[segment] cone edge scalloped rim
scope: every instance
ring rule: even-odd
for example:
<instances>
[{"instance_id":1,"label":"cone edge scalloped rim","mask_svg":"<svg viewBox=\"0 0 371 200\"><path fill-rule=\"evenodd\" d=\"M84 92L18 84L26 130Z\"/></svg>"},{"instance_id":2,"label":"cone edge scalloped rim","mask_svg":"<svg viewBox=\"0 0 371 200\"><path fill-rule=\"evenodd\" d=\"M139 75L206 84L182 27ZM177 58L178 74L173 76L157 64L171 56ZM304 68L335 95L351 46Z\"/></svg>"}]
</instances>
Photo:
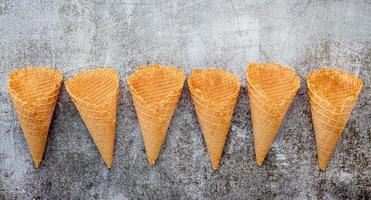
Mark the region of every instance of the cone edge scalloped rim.
<instances>
[{"instance_id":1,"label":"cone edge scalloped rim","mask_svg":"<svg viewBox=\"0 0 371 200\"><path fill-rule=\"evenodd\" d=\"M120 77L117 72L115 68L111 67L98 67L100 68L89 69L79 72L64 82L65 84L66 89L68 93L74 101L77 100L80 104L80 102L86 104L91 105L94 107L99 107L105 105L106 103L98 105L94 103L91 103L81 98L76 96L69 88L69 86L71 82L72 81L80 76L90 73L95 73L99 71L106 71L111 70L115 72L115 75L117 79L117 85L112 90L107 97L111 97L115 95L116 95L116 91L119 90L120 84Z\"/></svg>"},{"instance_id":2,"label":"cone edge scalloped rim","mask_svg":"<svg viewBox=\"0 0 371 200\"><path fill-rule=\"evenodd\" d=\"M357 99L362 89L364 84L363 80L358 77L357 75L349 73L346 72L338 69L332 68L321 68L321 69L314 71L311 72L307 75L306 80L307 85L308 89L308 92L310 92L314 94L322 100L328 104L327 108L328 107L343 107L349 102L355 102ZM327 100L326 98L322 97L322 95L318 95L318 93L312 88L314 83L311 83L311 79L310 77L315 75L316 73L320 73L323 71L331 71L335 73L335 74L339 74L343 76L347 76L352 78L356 81L359 82L360 86L356 94L356 95L353 96L353 95L346 98L341 105L334 105Z\"/></svg>"},{"instance_id":3,"label":"cone edge scalloped rim","mask_svg":"<svg viewBox=\"0 0 371 200\"><path fill-rule=\"evenodd\" d=\"M238 100L240 92L240 88L241 86L240 81L237 75L231 72L227 71L223 69L213 68L209 68L211 69L196 69L192 70L192 71L187 81L187 82L189 89L191 92L191 94L193 90L196 91L196 88L191 84L192 76L193 73L207 71L217 71L227 75L228 77L232 77L233 80L236 81L237 85L236 85L237 87L236 92L224 98L229 99L231 99L236 98L236 102L233 102L234 105ZM205 98L203 98L203 100L213 106L218 107L223 107L226 105L230 104L231 103L227 103L217 104Z\"/></svg>"},{"instance_id":4,"label":"cone edge scalloped rim","mask_svg":"<svg viewBox=\"0 0 371 200\"><path fill-rule=\"evenodd\" d=\"M179 68L175 66L165 66L157 64L150 64L146 66L144 65L139 66L139 68L132 74L127 78L127 83L130 89L131 93L132 93L138 97L142 102L146 102L139 94L137 90L133 87L132 83L131 83L133 78L137 76L144 71L148 70L151 68L157 68L170 69L179 71L182 75L182 83L179 88L176 88L176 90L172 91L170 96L173 96L173 94L177 94L181 92L184 86L185 78L186 80L185 72L183 68ZM159 103L159 105L163 104L169 98L164 98L166 99L162 99Z\"/></svg>"},{"instance_id":5,"label":"cone edge scalloped rim","mask_svg":"<svg viewBox=\"0 0 371 200\"><path fill-rule=\"evenodd\" d=\"M249 77L249 70L251 65L258 65L269 64L278 66L280 68L288 71L294 75L296 83L295 82L296 87L291 91L289 91L288 95L285 96L284 101L282 101L279 103L271 102L271 105L276 107L280 107L282 105L286 103L291 99L294 99L296 95L296 94L300 88L301 82L301 78L295 73L294 69L288 66L284 66L280 64L274 63L259 63L261 64L255 63L250 63L252 64L248 64L245 70L245 73L247 85L246 87L248 88L250 86L257 90L261 91L264 95L265 96L269 99L267 96L265 91L259 86L252 83Z\"/></svg>"},{"instance_id":6,"label":"cone edge scalloped rim","mask_svg":"<svg viewBox=\"0 0 371 200\"><path fill-rule=\"evenodd\" d=\"M11 76L15 76L18 72L22 71L35 70L45 71L49 71L54 73L54 75L58 75L58 81L55 85L53 89L54 90L49 91L47 96L49 96L49 93L56 90L60 90L62 84L63 78L63 72L60 71L56 69L54 69L49 66L23 66L25 67L17 68L9 73L8 76L8 81L7 81L9 93L11 93L11 97L17 99L21 104L25 106L26 105L37 106L37 104L23 100L11 86L10 82L11 82L13 77ZM41 99L45 98L44 96L43 98L39 98L35 101L33 102L37 102Z\"/></svg>"}]
</instances>

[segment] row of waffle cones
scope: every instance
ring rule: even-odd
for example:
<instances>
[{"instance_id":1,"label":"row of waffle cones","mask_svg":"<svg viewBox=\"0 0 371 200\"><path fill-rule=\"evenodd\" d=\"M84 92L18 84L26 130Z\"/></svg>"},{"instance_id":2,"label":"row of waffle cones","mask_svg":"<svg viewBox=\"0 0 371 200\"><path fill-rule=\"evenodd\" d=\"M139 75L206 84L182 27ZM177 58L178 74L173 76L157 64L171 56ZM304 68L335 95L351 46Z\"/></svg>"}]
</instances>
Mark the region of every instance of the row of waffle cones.
<instances>
[{"instance_id":1,"label":"row of waffle cones","mask_svg":"<svg viewBox=\"0 0 371 200\"><path fill-rule=\"evenodd\" d=\"M152 64L146 67L141 67L127 79L141 130L149 164L155 164L164 143L169 125L178 103L185 79L185 72L178 68ZM276 136L280 126L300 86L300 78L290 69L277 64L251 64L246 70L248 94L250 103L256 159L258 166L262 164ZM307 83L315 134L320 169L325 170L339 140L362 87L363 82L355 76L335 69L323 69L308 74ZM16 112L36 167L39 167L43 156L50 124L62 82L62 73L47 67L27 67L13 71L9 75L9 89ZM96 145L107 167L111 168L112 164L116 131L116 120L119 92L119 76L113 68L100 68L79 73L65 82L66 88L71 97ZM188 80L188 84L192 99L209 154L211 165L214 170L218 168L231 123L232 116L240 93L240 84L238 76L220 69L207 69L205 70L193 70Z\"/></svg>"}]
</instances>

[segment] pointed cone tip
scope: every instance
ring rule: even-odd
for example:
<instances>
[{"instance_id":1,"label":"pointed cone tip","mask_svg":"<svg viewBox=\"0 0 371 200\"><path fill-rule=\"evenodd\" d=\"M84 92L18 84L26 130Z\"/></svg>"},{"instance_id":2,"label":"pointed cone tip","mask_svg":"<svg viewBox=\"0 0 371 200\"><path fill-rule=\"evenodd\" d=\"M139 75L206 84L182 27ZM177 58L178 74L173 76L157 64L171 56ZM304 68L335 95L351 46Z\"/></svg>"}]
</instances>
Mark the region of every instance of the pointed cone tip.
<instances>
[{"instance_id":1,"label":"pointed cone tip","mask_svg":"<svg viewBox=\"0 0 371 200\"><path fill-rule=\"evenodd\" d=\"M211 166L214 171L218 169L219 167L219 159L218 161L212 162L211 161Z\"/></svg>"},{"instance_id":2,"label":"pointed cone tip","mask_svg":"<svg viewBox=\"0 0 371 200\"><path fill-rule=\"evenodd\" d=\"M148 162L150 166L154 166L156 162L156 159L148 159Z\"/></svg>"},{"instance_id":3,"label":"pointed cone tip","mask_svg":"<svg viewBox=\"0 0 371 200\"><path fill-rule=\"evenodd\" d=\"M319 167L321 171L325 171L326 170L328 165L323 163L319 163Z\"/></svg>"},{"instance_id":4,"label":"pointed cone tip","mask_svg":"<svg viewBox=\"0 0 371 200\"><path fill-rule=\"evenodd\" d=\"M328 163L329 162L323 161L319 161L319 167L321 171L325 171L327 169Z\"/></svg>"},{"instance_id":5,"label":"pointed cone tip","mask_svg":"<svg viewBox=\"0 0 371 200\"><path fill-rule=\"evenodd\" d=\"M257 159L256 162L258 166L262 166L264 161L264 159Z\"/></svg>"},{"instance_id":6,"label":"pointed cone tip","mask_svg":"<svg viewBox=\"0 0 371 200\"><path fill-rule=\"evenodd\" d=\"M39 168L41 164L41 159L40 161L36 161L34 160L35 167L38 168Z\"/></svg>"},{"instance_id":7,"label":"pointed cone tip","mask_svg":"<svg viewBox=\"0 0 371 200\"><path fill-rule=\"evenodd\" d=\"M109 167L109 170L112 166L112 159L108 160L103 158L104 162L108 169Z\"/></svg>"}]
</instances>

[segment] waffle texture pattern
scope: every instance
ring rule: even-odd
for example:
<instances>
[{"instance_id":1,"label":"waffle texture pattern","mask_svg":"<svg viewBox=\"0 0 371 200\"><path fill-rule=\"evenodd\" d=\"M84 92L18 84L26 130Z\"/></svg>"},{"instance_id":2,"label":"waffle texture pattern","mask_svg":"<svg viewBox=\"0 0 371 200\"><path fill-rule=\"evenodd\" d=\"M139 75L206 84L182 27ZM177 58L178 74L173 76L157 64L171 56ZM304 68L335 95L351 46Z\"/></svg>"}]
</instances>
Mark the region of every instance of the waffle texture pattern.
<instances>
[{"instance_id":1,"label":"waffle texture pattern","mask_svg":"<svg viewBox=\"0 0 371 200\"><path fill-rule=\"evenodd\" d=\"M46 143L50 124L53 114L59 93L62 79L62 73L47 67L24 67L26 68L18 69L9 73L8 88L19 120L31 154L36 167L39 167L41 163Z\"/></svg>"},{"instance_id":2,"label":"waffle texture pattern","mask_svg":"<svg viewBox=\"0 0 371 200\"><path fill-rule=\"evenodd\" d=\"M283 120L300 86L300 78L290 69L277 64L250 64L246 72L248 93L250 105L253 130L255 152L256 156L256 161L258 165L262 165L271 145L275 138Z\"/></svg>"},{"instance_id":3,"label":"waffle texture pattern","mask_svg":"<svg viewBox=\"0 0 371 200\"><path fill-rule=\"evenodd\" d=\"M163 66L152 64L146 67L141 67L133 74L128 79L128 83L137 115L140 125L148 160L150 165L154 165L158 157L166 137L168 128L181 94L185 79L185 72L182 70L175 67Z\"/></svg>"},{"instance_id":4,"label":"waffle texture pattern","mask_svg":"<svg viewBox=\"0 0 371 200\"><path fill-rule=\"evenodd\" d=\"M219 164L225 143L231 123L231 119L239 96L240 88L240 84L237 76L233 74L220 69L208 69L206 70L193 70L189 79L188 84L193 102L208 150L212 167L215 171L219 166Z\"/></svg>"},{"instance_id":5,"label":"waffle texture pattern","mask_svg":"<svg viewBox=\"0 0 371 200\"><path fill-rule=\"evenodd\" d=\"M116 120L119 92L119 77L116 71L111 68L100 68L93 70L89 70L79 73L65 82L67 90L71 97L95 143L104 161L108 168L112 167L114 144L116 133Z\"/></svg>"},{"instance_id":6,"label":"waffle texture pattern","mask_svg":"<svg viewBox=\"0 0 371 200\"><path fill-rule=\"evenodd\" d=\"M317 71L310 73L307 78L308 92L310 99L312 117L315 133L316 143L320 169L324 171L327 167L333 153L342 135L346 123L349 117L359 95L363 85L363 81L359 79L355 76L335 69L322 69Z\"/></svg>"}]
</instances>

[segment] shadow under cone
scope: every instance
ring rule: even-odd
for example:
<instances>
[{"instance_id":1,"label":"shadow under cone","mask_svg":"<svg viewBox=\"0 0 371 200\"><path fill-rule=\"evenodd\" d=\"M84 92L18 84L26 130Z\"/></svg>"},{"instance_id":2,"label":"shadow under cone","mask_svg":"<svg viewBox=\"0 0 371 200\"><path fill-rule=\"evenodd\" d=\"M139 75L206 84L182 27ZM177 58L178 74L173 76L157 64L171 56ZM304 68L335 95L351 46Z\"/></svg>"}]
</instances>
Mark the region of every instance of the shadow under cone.
<instances>
[{"instance_id":1,"label":"shadow under cone","mask_svg":"<svg viewBox=\"0 0 371 200\"><path fill-rule=\"evenodd\" d=\"M258 165L262 165L267 154L274 140L285 115L289 108L300 86L300 78L290 69L277 64L250 64L246 72L248 92L251 112L254 140L254 144L256 156L256 161Z\"/></svg>"},{"instance_id":2,"label":"shadow under cone","mask_svg":"<svg viewBox=\"0 0 371 200\"><path fill-rule=\"evenodd\" d=\"M315 133L316 143L320 169L325 170L338 143L342 135L346 123L356 102L358 96L364 83L355 76L335 69L321 69L321 70L310 73L307 78L308 92L310 99L312 117Z\"/></svg>"},{"instance_id":3,"label":"shadow under cone","mask_svg":"<svg viewBox=\"0 0 371 200\"><path fill-rule=\"evenodd\" d=\"M218 168L221 157L230 126L233 113L239 96L240 84L237 76L220 69L210 69L206 70L193 70L189 79L188 83L192 98L207 147L212 167L215 171Z\"/></svg>"},{"instance_id":4,"label":"shadow under cone","mask_svg":"<svg viewBox=\"0 0 371 200\"><path fill-rule=\"evenodd\" d=\"M35 165L39 167L43 156L47 139L50 124L58 97L62 79L62 73L46 67L25 67L27 68L18 69L9 73L8 85L11 97L24 134Z\"/></svg>"},{"instance_id":5,"label":"shadow under cone","mask_svg":"<svg viewBox=\"0 0 371 200\"><path fill-rule=\"evenodd\" d=\"M147 67L141 67L133 74L128 79L128 84L130 88L134 105L140 125L148 160L150 165L154 165L158 157L166 137L168 128L179 99L180 98L185 78L185 74L183 70L178 69L174 67L161 66L156 64L152 64Z\"/></svg>"},{"instance_id":6,"label":"shadow under cone","mask_svg":"<svg viewBox=\"0 0 371 200\"><path fill-rule=\"evenodd\" d=\"M94 141L108 168L112 167L114 144L116 133L116 120L119 91L119 77L115 70L111 68L101 68L94 70L87 70L76 75L67 81L66 82L66 88L71 97Z\"/></svg>"}]
</instances>

